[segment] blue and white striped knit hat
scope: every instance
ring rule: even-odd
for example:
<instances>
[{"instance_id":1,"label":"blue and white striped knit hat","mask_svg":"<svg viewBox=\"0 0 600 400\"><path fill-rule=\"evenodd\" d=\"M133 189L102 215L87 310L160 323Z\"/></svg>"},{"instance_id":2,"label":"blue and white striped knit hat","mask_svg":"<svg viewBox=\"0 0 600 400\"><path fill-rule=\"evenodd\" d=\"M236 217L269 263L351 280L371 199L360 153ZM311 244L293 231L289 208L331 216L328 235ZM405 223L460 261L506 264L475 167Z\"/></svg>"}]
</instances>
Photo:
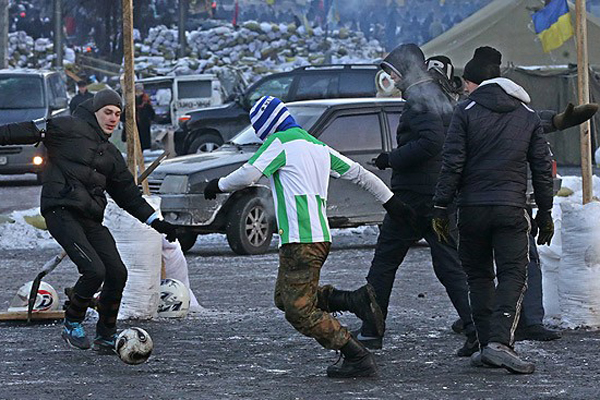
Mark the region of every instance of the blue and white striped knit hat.
<instances>
[{"instance_id":1,"label":"blue and white striped knit hat","mask_svg":"<svg viewBox=\"0 0 600 400\"><path fill-rule=\"evenodd\" d=\"M270 135L276 132L283 131L295 127L299 127L294 118L292 117L284 103L278 98L270 96L262 96L255 104L250 111L250 119L253 127L258 138L263 141Z\"/></svg>"}]
</instances>

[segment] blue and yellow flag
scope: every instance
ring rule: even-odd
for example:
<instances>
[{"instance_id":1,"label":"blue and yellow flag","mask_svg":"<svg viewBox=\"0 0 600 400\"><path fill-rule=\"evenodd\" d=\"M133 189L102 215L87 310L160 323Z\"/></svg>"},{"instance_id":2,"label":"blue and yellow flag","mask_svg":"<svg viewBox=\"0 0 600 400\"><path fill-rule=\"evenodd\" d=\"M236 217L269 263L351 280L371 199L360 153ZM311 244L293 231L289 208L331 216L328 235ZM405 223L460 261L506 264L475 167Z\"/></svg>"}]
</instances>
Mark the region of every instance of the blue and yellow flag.
<instances>
[{"instance_id":1,"label":"blue and yellow flag","mask_svg":"<svg viewBox=\"0 0 600 400\"><path fill-rule=\"evenodd\" d=\"M544 50L546 53L558 48L574 34L568 7L567 0L552 0L549 4L532 16L536 33L540 39Z\"/></svg>"}]
</instances>

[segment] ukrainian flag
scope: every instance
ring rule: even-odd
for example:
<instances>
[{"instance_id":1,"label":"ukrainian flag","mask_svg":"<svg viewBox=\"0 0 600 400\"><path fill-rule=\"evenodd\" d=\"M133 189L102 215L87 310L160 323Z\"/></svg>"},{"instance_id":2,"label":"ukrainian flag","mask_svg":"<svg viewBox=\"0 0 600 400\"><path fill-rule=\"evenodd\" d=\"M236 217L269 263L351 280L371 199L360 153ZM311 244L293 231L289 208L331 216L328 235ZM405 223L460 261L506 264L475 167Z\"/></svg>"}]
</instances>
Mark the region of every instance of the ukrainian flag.
<instances>
[{"instance_id":1,"label":"ukrainian flag","mask_svg":"<svg viewBox=\"0 0 600 400\"><path fill-rule=\"evenodd\" d=\"M549 4L532 16L536 33L540 39L544 50L546 53L558 48L574 34L568 7L567 0L552 0Z\"/></svg>"}]
</instances>

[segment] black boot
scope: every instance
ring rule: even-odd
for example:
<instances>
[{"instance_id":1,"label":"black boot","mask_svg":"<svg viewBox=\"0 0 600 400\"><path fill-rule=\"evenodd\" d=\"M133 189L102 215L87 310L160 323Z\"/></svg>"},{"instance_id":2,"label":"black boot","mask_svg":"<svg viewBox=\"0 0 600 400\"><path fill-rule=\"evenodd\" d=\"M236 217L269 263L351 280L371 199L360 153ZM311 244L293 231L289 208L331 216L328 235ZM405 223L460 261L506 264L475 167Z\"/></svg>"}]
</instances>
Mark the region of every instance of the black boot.
<instances>
[{"instance_id":1,"label":"black boot","mask_svg":"<svg viewBox=\"0 0 600 400\"><path fill-rule=\"evenodd\" d=\"M332 287L325 291L326 295L325 306L323 309L329 312L342 311L349 311L353 313L359 318L364 321L369 325L374 327L377 331L378 336L383 336L384 330L384 320L382 312L376 300L375 292L371 284L367 284L354 291L344 291L335 289Z\"/></svg>"},{"instance_id":2,"label":"black boot","mask_svg":"<svg viewBox=\"0 0 600 400\"><path fill-rule=\"evenodd\" d=\"M333 365L327 368L327 376L333 378L373 377L377 375L377 367L372 353L367 350L362 343L361 343L353 337L351 337L350 341L340 349L344 359L342 365Z\"/></svg>"}]
</instances>

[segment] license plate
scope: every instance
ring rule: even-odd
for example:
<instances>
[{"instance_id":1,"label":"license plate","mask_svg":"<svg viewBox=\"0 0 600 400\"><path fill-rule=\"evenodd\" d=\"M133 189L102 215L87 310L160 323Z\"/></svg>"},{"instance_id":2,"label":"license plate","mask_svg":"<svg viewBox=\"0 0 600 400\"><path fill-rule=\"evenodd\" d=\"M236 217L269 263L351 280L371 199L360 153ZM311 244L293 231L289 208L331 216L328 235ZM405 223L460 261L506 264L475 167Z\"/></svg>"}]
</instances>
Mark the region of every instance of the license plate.
<instances>
[{"instance_id":1,"label":"license plate","mask_svg":"<svg viewBox=\"0 0 600 400\"><path fill-rule=\"evenodd\" d=\"M6 165L8 162L8 158L3 156L0 156L0 165Z\"/></svg>"}]
</instances>

